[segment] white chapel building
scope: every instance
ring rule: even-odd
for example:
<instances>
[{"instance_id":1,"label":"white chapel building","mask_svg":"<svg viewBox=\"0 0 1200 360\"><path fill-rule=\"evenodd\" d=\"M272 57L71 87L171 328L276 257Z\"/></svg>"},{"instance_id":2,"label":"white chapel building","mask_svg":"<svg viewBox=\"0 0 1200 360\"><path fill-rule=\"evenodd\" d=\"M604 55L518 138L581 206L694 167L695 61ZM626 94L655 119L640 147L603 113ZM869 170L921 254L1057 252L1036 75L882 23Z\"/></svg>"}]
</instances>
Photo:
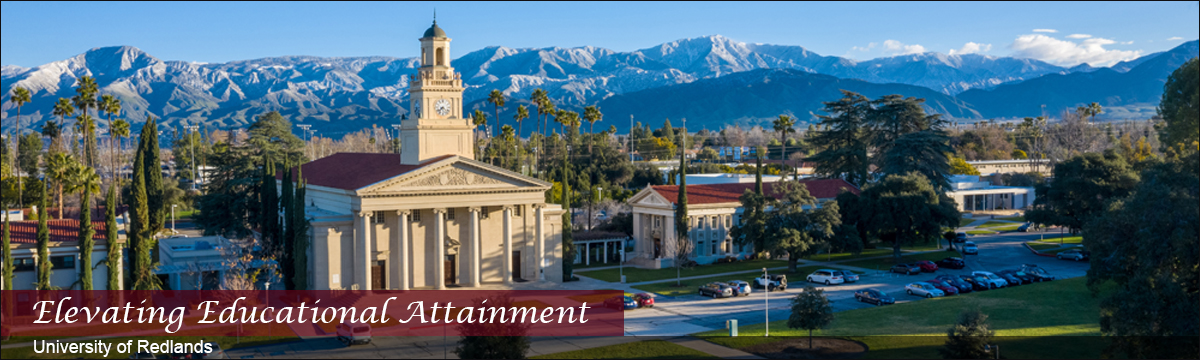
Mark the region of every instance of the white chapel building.
<instances>
[{"instance_id":1,"label":"white chapel building","mask_svg":"<svg viewBox=\"0 0 1200 360\"><path fill-rule=\"evenodd\" d=\"M552 184L474 160L474 140L472 120L463 116L463 85L459 74L450 66L449 39L435 21L421 39L421 66L409 82L412 116L401 123L402 154L337 154L302 165L302 173L307 183L306 212L311 221L308 275L308 289L342 289L377 290L438 289L533 281L562 282L562 206L545 203L544 194Z\"/></svg>"}]
</instances>

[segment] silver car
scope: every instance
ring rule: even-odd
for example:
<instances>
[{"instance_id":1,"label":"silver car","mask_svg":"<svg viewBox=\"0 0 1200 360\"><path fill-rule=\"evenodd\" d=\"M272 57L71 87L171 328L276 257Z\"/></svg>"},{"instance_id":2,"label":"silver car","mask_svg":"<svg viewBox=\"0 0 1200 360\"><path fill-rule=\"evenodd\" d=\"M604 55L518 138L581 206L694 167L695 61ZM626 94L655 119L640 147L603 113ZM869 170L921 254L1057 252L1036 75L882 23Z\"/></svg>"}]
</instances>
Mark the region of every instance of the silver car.
<instances>
[{"instance_id":1,"label":"silver car","mask_svg":"<svg viewBox=\"0 0 1200 360\"><path fill-rule=\"evenodd\" d=\"M978 255L978 250L977 245L971 241L966 241L962 246L962 252L964 255L971 254Z\"/></svg>"},{"instance_id":2,"label":"silver car","mask_svg":"<svg viewBox=\"0 0 1200 360\"><path fill-rule=\"evenodd\" d=\"M925 298L941 297L945 296L944 292L938 289L931 284L924 282L914 282L905 286L906 293L910 295L927 297Z\"/></svg>"},{"instance_id":3,"label":"silver car","mask_svg":"<svg viewBox=\"0 0 1200 360\"><path fill-rule=\"evenodd\" d=\"M835 274L839 274L842 276L844 283L853 283L859 281L859 276L853 272L848 270L835 270Z\"/></svg>"}]
</instances>

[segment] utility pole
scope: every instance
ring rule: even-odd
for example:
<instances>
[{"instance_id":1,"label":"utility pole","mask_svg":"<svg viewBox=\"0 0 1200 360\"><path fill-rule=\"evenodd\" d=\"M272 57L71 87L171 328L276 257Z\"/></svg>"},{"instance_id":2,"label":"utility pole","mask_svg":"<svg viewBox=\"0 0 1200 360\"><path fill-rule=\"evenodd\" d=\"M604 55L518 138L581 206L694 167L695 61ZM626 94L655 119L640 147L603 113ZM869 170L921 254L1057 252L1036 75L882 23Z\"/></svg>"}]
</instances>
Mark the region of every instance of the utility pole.
<instances>
[{"instance_id":1,"label":"utility pole","mask_svg":"<svg viewBox=\"0 0 1200 360\"><path fill-rule=\"evenodd\" d=\"M634 116L632 113L630 116L630 127L629 134L627 137L627 144L631 164L634 160L632 151L633 139L632 137L634 125Z\"/></svg>"},{"instance_id":2,"label":"utility pole","mask_svg":"<svg viewBox=\"0 0 1200 360\"><path fill-rule=\"evenodd\" d=\"M191 146L191 163L193 172L192 175L192 190L197 190L197 184L200 178L197 171L197 166L195 160L195 134L199 127L198 125L188 125L189 133L189 142Z\"/></svg>"},{"instance_id":3,"label":"utility pole","mask_svg":"<svg viewBox=\"0 0 1200 360\"><path fill-rule=\"evenodd\" d=\"M396 137L393 139L399 139L400 134L401 124L392 124L391 127L396 130ZM400 152L399 146L395 146L397 147L394 149L396 154L399 154ZM397 140L393 140L393 145L395 145L396 141Z\"/></svg>"},{"instance_id":4,"label":"utility pole","mask_svg":"<svg viewBox=\"0 0 1200 360\"><path fill-rule=\"evenodd\" d=\"M305 139L305 143L306 157L312 158L309 144L308 138L309 130L312 126L309 124L300 124L296 125L302 130L303 135Z\"/></svg>"}]
</instances>

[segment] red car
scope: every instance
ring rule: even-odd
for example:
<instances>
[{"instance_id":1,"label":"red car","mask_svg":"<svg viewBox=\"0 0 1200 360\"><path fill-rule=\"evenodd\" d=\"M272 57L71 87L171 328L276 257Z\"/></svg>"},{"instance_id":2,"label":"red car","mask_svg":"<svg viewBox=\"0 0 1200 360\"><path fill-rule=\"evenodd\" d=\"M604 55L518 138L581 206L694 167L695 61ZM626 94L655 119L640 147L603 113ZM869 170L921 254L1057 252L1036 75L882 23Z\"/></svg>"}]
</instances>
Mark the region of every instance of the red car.
<instances>
[{"instance_id":1,"label":"red car","mask_svg":"<svg viewBox=\"0 0 1200 360\"><path fill-rule=\"evenodd\" d=\"M942 291L947 296L954 295L958 295L958 288L952 285L947 283L940 280L928 280L925 282L932 285L936 288Z\"/></svg>"},{"instance_id":2,"label":"red car","mask_svg":"<svg viewBox=\"0 0 1200 360\"><path fill-rule=\"evenodd\" d=\"M926 260L922 260L915 263L919 265L922 272L934 272L938 270L938 265L931 261Z\"/></svg>"},{"instance_id":3,"label":"red car","mask_svg":"<svg viewBox=\"0 0 1200 360\"><path fill-rule=\"evenodd\" d=\"M652 296L648 293L638 293L633 296L633 300L638 303L638 307L654 307L654 300Z\"/></svg>"}]
</instances>

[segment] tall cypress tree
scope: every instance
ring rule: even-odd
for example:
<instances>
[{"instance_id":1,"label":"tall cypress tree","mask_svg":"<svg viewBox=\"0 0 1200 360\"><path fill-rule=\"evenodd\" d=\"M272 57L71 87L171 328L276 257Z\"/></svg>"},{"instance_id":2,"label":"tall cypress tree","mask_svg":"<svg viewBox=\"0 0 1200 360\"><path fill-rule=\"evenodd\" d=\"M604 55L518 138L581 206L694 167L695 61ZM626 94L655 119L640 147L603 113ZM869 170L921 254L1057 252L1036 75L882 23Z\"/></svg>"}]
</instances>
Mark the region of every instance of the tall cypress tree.
<instances>
[{"instance_id":1,"label":"tall cypress tree","mask_svg":"<svg viewBox=\"0 0 1200 360\"><path fill-rule=\"evenodd\" d=\"M147 196L148 221L146 240L150 242L150 251L154 252L156 241L155 236L164 229L165 222L169 211L166 207L164 195L164 189L161 165L157 126L156 120L151 117L142 129L142 140L146 142L144 153L145 188Z\"/></svg>"},{"instance_id":2,"label":"tall cypress tree","mask_svg":"<svg viewBox=\"0 0 1200 360\"><path fill-rule=\"evenodd\" d=\"M568 152L564 152L563 163L563 169L561 183L561 195L562 207L565 211L563 215L563 232L562 236L563 252L563 281L570 281L573 277L573 263L577 250L573 240L573 227L571 222L572 216L570 208L569 193L569 174L570 170L568 148Z\"/></svg>"},{"instance_id":3,"label":"tall cypress tree","mask_svg":"<svg viewBox=\"0 0 1200 360\"><path fill-rule=\"evenodd\" d=\"M689 256L690 239L688 237L688 225L687 192L686 176L687 172L685 158L685 151L681 141L680 151L679 176L679 183L675 216L676 243L675 266L677 270L677 285L681 284L681 274L680 269Z\"/></svg>"},{"instance_id":4,"label":"tall cypress tree","mask_svg":"<svg viewBox=\"0 0 1200 360\"><path fill-rule=\"evenodd\" d=\"M755 179L755 193L759 195L763 195L762 170L762 154L765 150L761 148L756 149L756 156Z\"/></svg>"},{"instance_id":5,"label":"tall cypress tree","mask_svg":"<svg viewBox=\"0 0 1200 360\"><path fill-rule=\"evenodd\" d=\"M107 245L107 258L106 262L107 274L107 290L120 290L122 277L120 262L121 262L121 251L122 247L118 240L119 235L118 230L116 210L116 195L115 186L110 186L105 201L105 229Z\"/></svg>"},{"instance_id":6,"label":"tall cypress tree","mask_svg":"<svg viewBox=\"0 0 1200 360\"><path fill-rule=\"evenodd\" d=\"M150 193L147 186L151 174L157 174L161 181L161 173L159 167L153 159L157 159L157 151L151 151L152 145L157 143L157 132L154 119L150 118L142 130L134 165L130 211L132 216L130 230L127 235L134 251L134 259L130 265L132 285L132 290L155 290L160 288L161 284L153 272L154 227L153 227L151 209L149 203Z\"/></svg>"},{"instance_id":7,"label":"tall cypress tree","mask_svg":"<svg viewBox=\"0 0 1200 360\"><path fill-rule=\"evenodd\" d=\"M305 216L305 206L306 186L303 180L301 167L297 167L296 186L293 209L293 223L295 227L294 233L292 258L294 275L292 280L295 290L307 290L307 257L309 224Z\"/></svg>"},{"instance_id":8,"label":"tall cypress tree","mask_svg":"<svg viewBox=\"0 0 1200 360\"><path fill-rule=\"evenodd\" d=\"M91 195L88 191L88 186L84 185L81 195L80 216L79 248L82 267L80 272L81 290L93 290L92 254L95 242L94 238L95 234L91 218Z\"/></svg>"},{"instance_id":9,"label":"tall cypress tree","mask_svg":"<svg viewBox=\"0 0 1200 360\"><path fill-rule=\"evenodd\" d=\"M279 226L279 208L278 193L274 178L275 170L274 162L267 157L264 157L265 164L261 179L262 211L262 223L261 228L264 247L271 252L282 250L278 241L280 237Z\"/></svg>"},{"instance_id":10,"label":"tall cypress tree","mask_svg":"<svg viewBox=\"0 0 1200 360\"><path fill-rule=\"evenodd\" d=\"M287 162L286 158L282 176L282 188L280 204L283 208L283 220L284 226L282 239L283 251L278 259L281 266L283 281L286 290L295 290L295 286L293 282L294 272L294 263L292 259L294 247L295 227L295 219L293 199L294 191L292 181L291 169Z\"/></svg>"},{"instance_id":11,"label":"tall cypress tree","mask_svg":"<svg viewBox=\"0 0 1200 360\"><path fill-rule=\"evenodd\" d=\"M48 221L49 215L47 195L50 191L43 186L39 199L38 218L38 225L36 234L38 261L36 290L50 290L50 281L52 270L49 249L49 240Z\"/></svg>"},{"instance_id":12,"label":"tall cypress tree","mask_svg":"<svg viewBox=\"0 0 1200 360\"><path fill-rule=\"evenodd\" d=\"M3 267L2 274L3 290L12 290L13 269L14 265L12 253L10 246L10 223L9 214L5 213L2 233L2 237L0 237L0 251L2 251L2 255Z\"/></svg>"}]
</instances>

